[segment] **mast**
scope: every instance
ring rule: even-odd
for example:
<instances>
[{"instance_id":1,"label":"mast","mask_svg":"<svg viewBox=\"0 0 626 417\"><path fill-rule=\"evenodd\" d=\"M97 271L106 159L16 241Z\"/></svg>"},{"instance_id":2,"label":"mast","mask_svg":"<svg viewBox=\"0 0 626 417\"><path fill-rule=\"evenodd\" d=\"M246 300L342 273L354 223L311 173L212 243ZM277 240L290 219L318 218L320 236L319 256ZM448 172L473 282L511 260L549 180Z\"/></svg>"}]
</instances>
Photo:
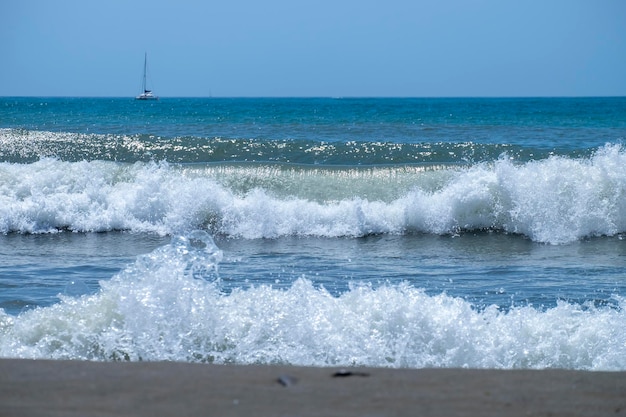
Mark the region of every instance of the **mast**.
<instances>
[{"instance_id":1,"label":"mast","mask_svg":"<svg viewBox=\"0 0 626 417\"><path fill-rule=\"evenodd\" d=\"M143 88L144 93L146 93L147 92L146 87L146 83L147 65L147 52L145 52L144 63L143 82L142 86Z\"/></svg>"}]
</instances>

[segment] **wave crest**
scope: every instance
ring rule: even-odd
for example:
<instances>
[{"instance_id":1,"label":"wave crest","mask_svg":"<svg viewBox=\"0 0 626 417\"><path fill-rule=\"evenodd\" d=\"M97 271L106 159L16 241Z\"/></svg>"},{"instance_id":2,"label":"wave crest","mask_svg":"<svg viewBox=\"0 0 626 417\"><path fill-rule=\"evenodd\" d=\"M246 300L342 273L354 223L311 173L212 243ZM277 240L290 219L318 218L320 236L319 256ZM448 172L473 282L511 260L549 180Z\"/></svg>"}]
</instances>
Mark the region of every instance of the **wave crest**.
<instances>
[{"instance_id":1,"label":"wave crest","mask_svg":"<svg viewBox=\"0 0 626 417\"><path fill-rule=\"evenodd\" d=\"M626 153L620 145L607 145L588 158L574 159L556 156L543 160L518 163L505 155L493 163L482 163L467 167L420 167L402 166L340 169L284 165L174 165L166 163L144 163L124 164L100 161L65 162L54 159L44 159L31 164L0 164L0 232L42 233L66 230L85 232L116 230L159 233L165 235L203 227L214 233L248 239L287 236L321 236L330 237L414 233L452 234L482 230L493 230L524 235L537 242L561 244L592 236L612 236L626 232Z\"/></svg>"}]
</instances>

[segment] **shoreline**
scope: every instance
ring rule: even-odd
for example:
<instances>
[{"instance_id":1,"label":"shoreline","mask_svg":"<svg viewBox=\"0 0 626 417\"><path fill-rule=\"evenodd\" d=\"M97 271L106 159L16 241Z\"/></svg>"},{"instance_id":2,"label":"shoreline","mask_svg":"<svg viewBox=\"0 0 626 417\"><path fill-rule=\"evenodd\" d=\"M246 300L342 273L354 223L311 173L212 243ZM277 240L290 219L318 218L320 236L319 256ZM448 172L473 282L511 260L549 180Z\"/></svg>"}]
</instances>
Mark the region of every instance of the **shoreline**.
<instances>
[{"instance_id":1,"label":"shoreline","mask_svg":"<svg viewBox=\"0 0 626 417\"><path fill-rule=\"evenodd\" d=\"M626 372L613 372L561 370L405 369L375 368L320 368L283 365L214 365L168 362L101 362L7 359L0 359L0 415L23 416L143 416L174 415L178 417L206 415L227 416L442 416L527 416L531 415L574 416L626 415Z\"/></svg>"}]
</instances>

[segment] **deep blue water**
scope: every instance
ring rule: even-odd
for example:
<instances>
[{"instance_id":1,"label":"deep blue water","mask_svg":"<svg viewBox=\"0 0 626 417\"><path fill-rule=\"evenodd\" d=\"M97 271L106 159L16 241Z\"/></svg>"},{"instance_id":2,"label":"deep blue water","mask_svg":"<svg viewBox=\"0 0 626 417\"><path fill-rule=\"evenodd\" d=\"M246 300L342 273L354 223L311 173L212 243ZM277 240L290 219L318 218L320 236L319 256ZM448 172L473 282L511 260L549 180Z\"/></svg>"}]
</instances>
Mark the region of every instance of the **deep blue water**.
<instances>
[{"instance_id":1,"label":"deep blue water","mask_svg":"<svg viewBox=\"0 0 626 417\"><path fill-rule=\"evenodd\" d=\"M229 363L288 363L308 365L359 365L405 367L442 367L626 369L626 317L623 311L626 282L626 98L300 99L199 99L165 98L152 103L123 98L0 98L0 323L0 356L111 360L172 360Z\"/></svg>"}]
</instances>

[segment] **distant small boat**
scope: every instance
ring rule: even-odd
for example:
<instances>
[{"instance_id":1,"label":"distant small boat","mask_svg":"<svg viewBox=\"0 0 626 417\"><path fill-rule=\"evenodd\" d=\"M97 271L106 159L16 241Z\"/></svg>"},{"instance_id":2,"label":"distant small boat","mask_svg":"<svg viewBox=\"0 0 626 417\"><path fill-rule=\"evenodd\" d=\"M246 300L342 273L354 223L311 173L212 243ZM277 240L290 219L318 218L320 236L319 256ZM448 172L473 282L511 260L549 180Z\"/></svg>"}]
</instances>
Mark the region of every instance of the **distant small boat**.
<instances>
[{"instance_id":1,"label":"distant small boat","mask_svg":"<svg viewBox=\"0 0 626 417\"><path fill-rule=\"evenodd\" d=\"M158 97L154 95L153 94L151 90L147 89L146 79L147 75L147 52L145 55L144 64L143 79L142 88L143 92L135 98L137 99L135 100L158 100Z\"/></svg>"}]
</instances>

